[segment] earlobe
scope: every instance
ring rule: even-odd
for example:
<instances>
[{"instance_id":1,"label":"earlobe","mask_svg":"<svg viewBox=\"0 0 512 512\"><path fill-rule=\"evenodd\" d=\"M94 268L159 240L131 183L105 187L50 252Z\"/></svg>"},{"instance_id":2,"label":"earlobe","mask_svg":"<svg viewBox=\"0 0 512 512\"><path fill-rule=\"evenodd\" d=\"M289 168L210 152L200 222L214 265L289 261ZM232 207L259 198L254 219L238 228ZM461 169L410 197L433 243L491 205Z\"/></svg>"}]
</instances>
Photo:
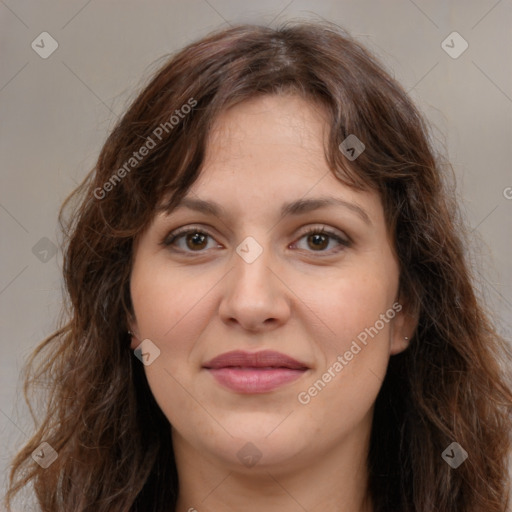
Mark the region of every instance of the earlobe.
<instances>
[{"instance_id":1,"label":"earlobe","mask_svg":"<svg viewBox=\"0 0 512 512\"><path fill-rule=\"evenodd\" d=\"M130 347L133 351L140 343L139 338L136 334L138 332L137 327L137 325L135 321L131 319L128 319L128 324L129 330L128 328L127 334L131 337Z\"/></svg>"},{"instance_id":2,"label":"earlobe","mask_svg":"<svg viewBox=\"0 0 512 512\"><path fill-rule=\"evenodd\" d=\"M402 305L401 310L395 318L392 330L390 348L390 355L396 355L406 350L410 344L418 322L418 315L417 311L411 312L409 305L406 300Z\"/></svg>"},{"instance_id":3,"label":"earlobe","mask_svg":"<svg viewBox=\"0 0 512 512\"><path fill-rule=\"evenodd\" d=\"M133 351L134 350L140 345L139 336L137 336L138 331L137 326L137 321L133 318L131 314L127 317L128 330L127 333L130 338L130 347Z\"/></svg>"},{"instance_id":4,"label":"earlobe","mask_svg":"<svg viewBox=\"0 0 512 512\"><path fill-rule=\"evenodd\" d=\"M130 342L130 348L133 350L137 347L138 343L138 342L132 331L127 331L127 333L130 337L131 341Z\"/></svg>"},{"instance_id":5,"label":"earlobe","mask_svg":"<svg viewBox=\"0 0 512 512\"><path fill-rule=\"evenodd\" d=\"M391 355L395 355L402 352L408 348L410 342L409 337L405 336L400 338L393 340L391 347L390 353Z\"/></svg>"}]
</instances>

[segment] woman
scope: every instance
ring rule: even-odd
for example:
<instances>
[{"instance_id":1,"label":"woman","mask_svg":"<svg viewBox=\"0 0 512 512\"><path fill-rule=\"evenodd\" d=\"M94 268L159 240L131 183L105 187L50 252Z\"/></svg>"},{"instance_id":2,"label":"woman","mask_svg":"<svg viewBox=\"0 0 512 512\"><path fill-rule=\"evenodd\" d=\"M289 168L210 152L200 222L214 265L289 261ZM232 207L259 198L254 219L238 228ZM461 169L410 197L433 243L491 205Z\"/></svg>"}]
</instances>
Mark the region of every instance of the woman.
<instances>
[{"instance_id":1,"label":"woman","mask_svg":"<svg viewBox=\"0 0 512 512\"><path fill-rule=\"evenodd\" d=\"M7 503L30 482L43 511L215 511L225 510L387 512L505 512L508 500L507 462L511 427L510 353L476 299L461 240L463 230L443 184L442 169L431 147L425 123L404 92L364 48L333 26L304 23L274 29L245 25L218 32L188 46L168 61L131 105L106 142L94 170L65 203L60 218L68 237L63 270L70 301L64 325L35 351L26 384L50 385L46 418L13 463ZM65 207L72 207L72 216L64 221Z\"/></svg>"}]
</instances>

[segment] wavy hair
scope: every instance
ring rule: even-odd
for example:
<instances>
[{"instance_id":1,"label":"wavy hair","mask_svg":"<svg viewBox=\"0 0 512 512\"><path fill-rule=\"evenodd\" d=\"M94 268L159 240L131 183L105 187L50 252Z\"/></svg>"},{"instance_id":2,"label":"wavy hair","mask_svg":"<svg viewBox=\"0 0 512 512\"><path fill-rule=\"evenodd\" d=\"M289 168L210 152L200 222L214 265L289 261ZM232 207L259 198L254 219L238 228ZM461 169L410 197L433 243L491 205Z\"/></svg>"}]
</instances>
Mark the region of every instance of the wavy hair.
<instances>
[{"instance_id":1,"label":"wavy hair","mask_svg":"<svg viewBox=\"0 0 512 512\"><path fill-rule=\"evenodd\" d=\"M296 22L275 29L256 25L241 25L213 33L172 55L149 81L108 136L94 169L64 203L58 217L65 237L63 268L67 303L58 330L40 344L26 365L25 395L30 404L32 392L48 391L42 415L34 413L35 433L13 461L6 503L9 511L15 496L30 483L43 512L148 512L169 512L176 503L178 484L169 423L152 396L142 366L130 349L127 321L133 314L129 288L134 242L147 227L164 201L169 209L181 199L199 175L210 128L221 111L261 94L297 94L326 108L330 127L324 155L335 177L351 187L378 191L400 267L400 292L410 313L419 320L408 350L391 358L385 379L376 401L368 461L370 497L376 512L505 512L509 498L508 460L511 440L512 386L508 375L512 359L508 345L497 333L478 297L465 254L464 229L443 178L447 169L434 149L428 126L401 86L387 73L372 54L338 27L328 23ZM58 457L46 470L33 462L30 454L45 440L58 452ZM356 134L367 148L355 161L348 161L338 147L349 134ZM455 440L468 452L468 459L454 471L440 454Z\"/></svg>"}]
</instances>

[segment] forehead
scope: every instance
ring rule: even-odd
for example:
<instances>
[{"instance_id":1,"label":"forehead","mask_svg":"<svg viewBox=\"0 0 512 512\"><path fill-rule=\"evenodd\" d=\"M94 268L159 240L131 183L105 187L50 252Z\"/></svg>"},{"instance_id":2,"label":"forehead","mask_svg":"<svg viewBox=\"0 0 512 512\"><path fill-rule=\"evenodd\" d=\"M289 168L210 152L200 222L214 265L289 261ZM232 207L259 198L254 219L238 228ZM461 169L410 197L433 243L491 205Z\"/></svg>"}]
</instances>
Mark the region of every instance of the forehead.
<instances>
[{"instance_id":1,"label":"forehead","mask_svg":"<svg viewBox=\"0 0 512 512\"><path fill-rule=\"evenodd\" d=\"M324 148L325 132L328 127L324 112L319 111L314 104L297 96L283 95L266 95L247 100L228 109L216 119L207 142L205 157L199 178L193 186L191 191L208 190L214 193L229 192L229 187L234 187L240 192L250 190L252 195L263 194L268 198L276 195L285 188L290 192L303 195L306 191L304 187L310 187L321 179L327 179L331 172L325 159Z\"/></svg>"},{"instance_id":2,"label":"forehead","mask_svg":"<svg viewBox=\"0 0 512 512\"><path fill-rule=\"evenodd\" d=\"M219 203L232 203L242 209L256 206L262 210L275 207L282 209L283 205L300 200L307 200L312 197L333 196L349 201L366 203L369 215L380 215L380 200L375 192L361 192L346 185L336 178L325 158L325 149L329 131L328 114L323 106L296 95L264 95L242 102L224 111L215 121L207 143L205 159L199 177L188 192L187 197L201 196Z\"/></svg>"},{"instance_id":3,"label":"forehead","mask_svg":"<svg viewBox=\"0 0 512 512\"><path fill-rule=\"evenodd\" d=\"M239 156L246 156L248 152L253 157L265 157L267 153L250 153L262 145L273 151L267 156L274 156L279 147L283 152L290 151L289 158L298 153L309 160L323 155L323 144L328 131L327 113L324 107L316 102L305 99L297 95L284 94L259 96L242 102L224 111L216 118L207 143L206 164L209 158L235 158Z\"/></svg>"}]
</instances>

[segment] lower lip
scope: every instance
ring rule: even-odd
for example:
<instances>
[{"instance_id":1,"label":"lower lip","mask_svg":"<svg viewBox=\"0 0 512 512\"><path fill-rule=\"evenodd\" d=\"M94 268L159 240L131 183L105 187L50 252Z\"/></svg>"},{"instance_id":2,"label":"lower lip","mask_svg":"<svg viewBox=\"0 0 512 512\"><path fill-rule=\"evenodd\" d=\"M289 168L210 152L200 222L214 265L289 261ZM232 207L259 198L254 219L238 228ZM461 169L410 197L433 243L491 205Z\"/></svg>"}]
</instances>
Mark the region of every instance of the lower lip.
<instances>
[{"instance_id":1,"label":"lower lip","mask_svg":"<svg viewBox=\"0 0 512 512\"><path fill-rule=\"evenodd\" d=\"M296 380L304 374L306 370L300 370L281 368L269 369L247 368L238 368L228 367L230 368L207 369L220 384L236 392L243 393L263 393L271 391L281 386Z\"/></svg>"}]
</instances>

